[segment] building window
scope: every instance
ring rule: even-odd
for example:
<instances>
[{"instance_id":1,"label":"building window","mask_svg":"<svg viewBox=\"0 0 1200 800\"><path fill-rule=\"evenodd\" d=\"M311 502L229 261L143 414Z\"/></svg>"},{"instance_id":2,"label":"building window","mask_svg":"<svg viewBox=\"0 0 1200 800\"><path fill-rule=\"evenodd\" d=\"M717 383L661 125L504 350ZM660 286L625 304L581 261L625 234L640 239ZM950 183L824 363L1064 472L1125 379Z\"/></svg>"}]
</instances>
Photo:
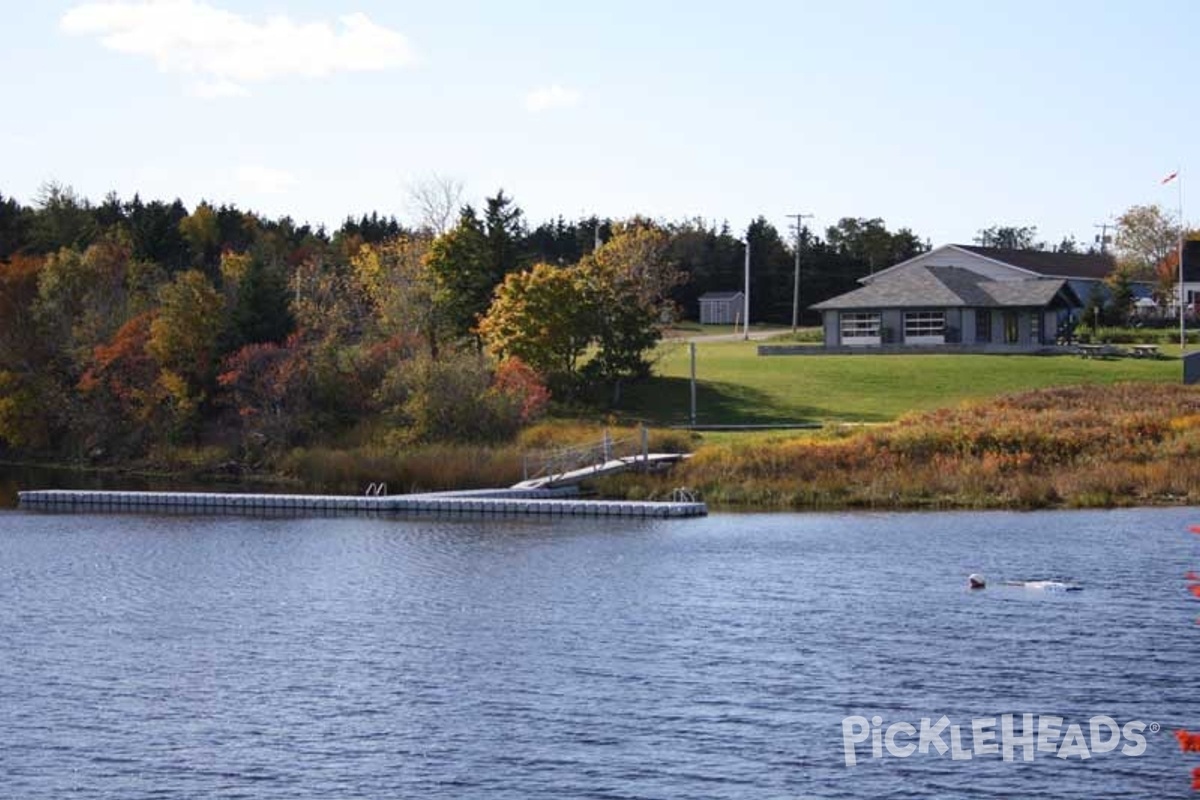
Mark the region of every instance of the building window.
<instances>
[{"instance_id":1,"label":"building window","mask_svg":"<svg viewBox=\"0 0 1200 800\"><path fill-rule=\"evenodd\" d=\"M840 315L840 327L842 343L850 345L881 344L881 315L877 312L845 312Z\"/></svg>"},{"instance_id":2,"label":"building window","mask_svg":"<svg viewBox=\"0 0 1200 800\"><path fill-rule=\"evenodd\" d=\"M1030 341L1034 344L1038 344L1041 343L1041 314L1035 310L1031 315L1031 337Z\"/></svg>"},{"instance_id":3,"label":"building window","mask_svg":"<svg viewBox=\"0 0 1200 800\"><path fill-rule=\"evenodd\" d=\"M1005 342L1009 344L1017 344L1019 340L1019 323L1018 314L1014 311L1006 311L1004 314L1004 328Z\"/></svg>"},{"instance_id":4,"label":"building window","mask_svg":"<svg viewBox=\"0 0 1200 800\"><path fill-rule=\"evenodd\" d=\"M945 331L945 313L941 311L924 311L920 312L905 312L904 319L905 341L928 341L936 339L944 341Z\"/></svg>"},{"instance_id":5,"label":"building window","mask_svg":"<svg viewBox=\"0 0 1200 800\"><path fill-rule=\"evenodd\" d=\"M988 309L978 309L976 312L976 322L975 341L981 343L990 343L992 339L992 312Z\"/></svg>"}]
</instances>

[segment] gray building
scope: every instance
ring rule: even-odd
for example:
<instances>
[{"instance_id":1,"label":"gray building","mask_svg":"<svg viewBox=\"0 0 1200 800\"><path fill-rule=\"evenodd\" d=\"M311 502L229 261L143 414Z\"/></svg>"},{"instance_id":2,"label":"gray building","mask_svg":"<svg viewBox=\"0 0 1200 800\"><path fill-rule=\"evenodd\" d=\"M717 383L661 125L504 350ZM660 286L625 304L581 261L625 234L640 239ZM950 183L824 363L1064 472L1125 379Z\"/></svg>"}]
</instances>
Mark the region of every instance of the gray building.
<instances>
[{"instance_id":1,"label":"gray building","mask_svg":"<svg viewBox=\"0 0 1200 800\"><path fill-rule=\"evenodd\" d=\"M1010 351L1033 350L1055 342L1064 324L1084 306L1073 284L1100 280L1096 278L1039 275L1030 269L1007 264L976 252L986 248L959 248L949 245L863 279L864 286L811 307L822 312L825 346L843 348L894 346L915 348L938 345L960 345Z\"/></svg>"},{"instance_id":2,"label":"gray building","mask_svg":"<svg viewBox=\"0 0 1200 800\"><path fill-rule=\"evenodd\" d=\"M745 294L739 290L730 292L709 292L699 297L700 324L731 324L742 319L744 312Z\"/></svg>"}]
</instances>

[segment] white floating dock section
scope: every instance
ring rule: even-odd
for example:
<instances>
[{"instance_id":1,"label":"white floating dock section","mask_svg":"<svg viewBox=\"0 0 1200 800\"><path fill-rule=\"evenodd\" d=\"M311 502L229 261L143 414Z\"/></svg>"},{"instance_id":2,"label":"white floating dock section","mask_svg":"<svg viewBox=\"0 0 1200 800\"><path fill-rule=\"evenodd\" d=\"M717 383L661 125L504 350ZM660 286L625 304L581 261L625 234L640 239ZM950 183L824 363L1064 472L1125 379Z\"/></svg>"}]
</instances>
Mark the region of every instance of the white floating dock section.
<instances>
[{"instance_id":1,"label":"white floating dock section","mask_svg":"<svg viewBox=\"0 0 1200 800\"><path fill-rule=\"evenodd\" d=\"M702 502L671 502L583 500L552 490L496 490L384 496L304 495L217 493L40 490L19 492L19 506L24 509L57 513L155 513L203 515L288 516L328 516L339 515L394 516L586 517L677 518L706 516L708 507Z\"/></svg>"}]
</instances>

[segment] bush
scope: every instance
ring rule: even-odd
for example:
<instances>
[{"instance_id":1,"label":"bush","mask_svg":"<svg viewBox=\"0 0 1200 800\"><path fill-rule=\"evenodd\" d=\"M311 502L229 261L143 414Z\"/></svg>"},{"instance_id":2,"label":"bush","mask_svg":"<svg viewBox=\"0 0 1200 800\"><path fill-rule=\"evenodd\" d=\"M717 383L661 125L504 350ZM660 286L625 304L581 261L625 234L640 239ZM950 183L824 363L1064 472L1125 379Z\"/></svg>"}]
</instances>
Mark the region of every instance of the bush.
<instances>
[{"instance_id":1,"label":"bush","mask_svg":"<svg viewBox=\"0 0 1200 800\"><path fill-rule=\"evenodd\" d=\"M1179 331L1177 322L1173 327L1099 327L1094 335L1089 327L1080 326L1077 336L1079 342L1086 344L1091 342L1121 344L1173 344L1179 342ZM1200 331L1188 331L1187 337L1188 343L1200 343Z\"/></svg>"},{"instance_id":2,"label":"bush","mask_svg":"<svg viewBox=\"0 0 1200 800\"><path fill-rule=\"evenodd\" d=\"M401 394L406 398L399 409L399 422L406 428L398 434L403 442L497 442L511 439L523 425L544 415L550 394L533 371L515 358L505 361L494 374L488 359L477 354L464 352L434 359L424 359L406 364L401 375L389 375L389 383L398 381L404 384Z\"/></svg>"}]
</instances>

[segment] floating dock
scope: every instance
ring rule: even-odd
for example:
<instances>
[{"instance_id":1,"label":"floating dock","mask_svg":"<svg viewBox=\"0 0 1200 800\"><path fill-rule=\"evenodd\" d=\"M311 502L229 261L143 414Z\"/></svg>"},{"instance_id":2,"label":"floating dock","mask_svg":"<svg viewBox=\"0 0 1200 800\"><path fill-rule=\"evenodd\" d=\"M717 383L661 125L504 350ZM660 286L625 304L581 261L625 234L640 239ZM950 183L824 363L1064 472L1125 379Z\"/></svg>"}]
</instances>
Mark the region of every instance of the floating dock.
<instances>
[{"instance_id":1,"label":"floating dock","mask_svg":"<svg viewBox=\"0 0 1200 800\"><path fill-rule=\"evenodd\" d=\"M378 496L256 494L222 493L44 490L19 492L19 506L24 509L55 513L120 513L269 516L329 516L352 515L368 516L497 517L571 517L680 518L706 516L707 504L690 499L679 502L585 500L559 490L502 489L497 490Z\"/></svg>"}]
</instances>

